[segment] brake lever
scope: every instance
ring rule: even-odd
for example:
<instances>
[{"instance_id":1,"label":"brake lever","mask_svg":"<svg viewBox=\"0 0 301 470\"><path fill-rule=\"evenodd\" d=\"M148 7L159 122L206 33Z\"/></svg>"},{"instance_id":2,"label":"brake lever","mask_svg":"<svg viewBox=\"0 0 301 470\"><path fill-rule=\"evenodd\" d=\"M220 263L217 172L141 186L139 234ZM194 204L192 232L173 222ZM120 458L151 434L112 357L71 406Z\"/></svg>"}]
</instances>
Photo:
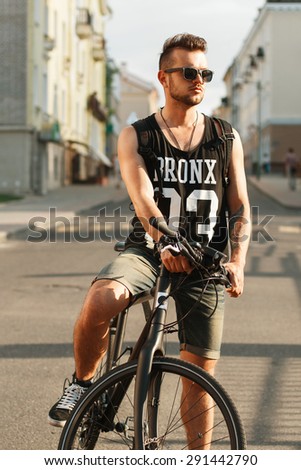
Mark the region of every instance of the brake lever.
<instances>
[{"instance_id":1,"label":"brake lever","mask_svg":"<svg viewBox=\"0 0 301 470\"><path fill-rule=\"evenodd\" d=\"M180 250L178 246L176 245L166 245L159 249L160 254L161 253L162 253L166 251L166 250L170 251L173 256L175 256L175 257L180 255Z\"/></svg>"},{"instance_id":2,"label":"brake lever","mask_svg":"<svg viewBox=\"0 0 301 470\"><path fill-rule=\"evenodd\" d=\"M232 287L232 283L230 282L229 273L226 268L222 265L221 266L221 272L220 277L221 277L226 288L230 288Z\"/></svg>"},{"instance_id":3,"label":"brake lever","mask_svg":"<svg viewBox=\"0 0 301 470\"><path fill-rule=\"evenodd\" d=\"M158 243L158 249L159 253L163 253L167 250L175 257L180 255L185 256L185 258L189 260L194 266L198 266L200 256L197 252L193 251L193 256L191 253L192 250L190 246L189 247L190 249L188 251L188 247L179 240L175 243L164 244L162 241Z\"/></svg>"}]
</instances>

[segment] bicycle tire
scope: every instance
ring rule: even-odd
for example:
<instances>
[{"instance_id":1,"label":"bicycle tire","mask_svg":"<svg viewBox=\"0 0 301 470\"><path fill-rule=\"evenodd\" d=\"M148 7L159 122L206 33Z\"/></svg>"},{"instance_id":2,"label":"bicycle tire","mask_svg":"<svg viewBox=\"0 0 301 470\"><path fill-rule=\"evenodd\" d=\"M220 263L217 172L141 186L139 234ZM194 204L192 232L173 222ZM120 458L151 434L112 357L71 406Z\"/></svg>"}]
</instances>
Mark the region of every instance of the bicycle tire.
<instances>
[{"instance_id":1,"label":"bicycle tire","mask_svg":"<svg viewBox=\"0 0 301 470\"><path fill-rule=\"evenodd\" d=\"M137 367L137 361L132 361L118 367L98 380L82 397L75 407L64 427L60 439L58 449L67 449L90 450L95 448L100 450L113 449L117 450L128 449L185 449L242 450L246 448L246 439L242 423L236 408L230 397L216 379L197 366L175 358L163 357L155 357L153 363L150 383L153 384L152 378L159 377L157 385L160 390L160 400L153 400L150 389L144 416L144 421L141 426L143 436L135 436L135 430L133 426L133 388ZM197 415L191 416L192 405L189 411L190 415L188 420L185 416L180 417L181 402L185 401L185 396L171 398L171 390L178 391L181 378L187 379L194 386L194 394L199 396L198 403L200 404L200 394L195 393L198 386L210 396L212 401L210 408L214 406L214 424L210 430L198 432L195 443L187 442L187 438L183 423L195 420L201 425L199 410ZM106 415L110 401L109 397L117 386L127 388L123 394L123 398L114 417L114 422ZM208 411L203 408L202 413L203 419ZM135 446L135 439L143 443ZM208 440L212 431L212 438L209 444Z\"/></svg>"}]
</instances>

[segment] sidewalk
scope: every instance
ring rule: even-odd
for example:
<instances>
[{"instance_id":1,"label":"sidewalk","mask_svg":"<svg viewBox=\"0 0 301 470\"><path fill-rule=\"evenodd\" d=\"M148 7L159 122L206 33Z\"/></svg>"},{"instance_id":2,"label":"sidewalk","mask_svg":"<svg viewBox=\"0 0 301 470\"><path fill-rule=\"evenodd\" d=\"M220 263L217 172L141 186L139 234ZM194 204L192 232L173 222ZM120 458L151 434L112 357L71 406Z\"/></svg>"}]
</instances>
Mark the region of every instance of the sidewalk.
<instances>
[{"instance_id":1,"label":"sidewalk","mask_svg":"<svg viewBox=\"0 0 301 470\"><path fill-rule=\"evenodd\" d=\"M0 204L0 242L6 241L14 234L27 228L33 224L33 218L38 217L45 218L46 222L49 221L49 214L50 208L55 208L55 213L56 217L65 217L71 221L73 217L82 211L98 205L105 205L111 202L116 202L121 201L127 198L127 193L124 185L120 189L116 189L114 180L111 180L107 186L95 185L76 185L66 186L50 192L44 196L30 195L26 196L21 200Z\"/></svg>"},{"instance_id":2,"label":"sidewalk","mask_svg":"<svg viewBox=\"0 0 301 470\"><path fill-rule=\"evenodd\" d=\"M28 228L34 217L43 217L49 221L49 208L55 208L57 217L63 216L70 220L81 212L97 205L105 205L110 202L116 202L124 200L127 196L126 188L115 189L115 180L111 180L107 186L93 185L73 185L64 187L50 192L44 196L30 195L19 201L14 201L3 204L0 204L0 242L7 240L11 235ZM248 182L273 199L285 207L296 209L301 209L301 181L299 178L296 191L289 190L286 178L280 175L263 175L259 180L254 176L248 176Z\"/></svg>"},{"instance_id":3,"label":"sidewalk","mask_svg":"<svg viewBox=\"0 0 301 470\"><path fill-rule=\"evenodd\" d=\"M301 209L301 181L300 177L297 181L297 187L295 191L290 190L288 186L288 181L286 177L282 175L277 175L270 174L268 175L263 175L258 179L254 176L248 176L248 183L254 186L258 189L263 193L270 197L284 207L292 209Z\"/></svg>"}]
</instances>

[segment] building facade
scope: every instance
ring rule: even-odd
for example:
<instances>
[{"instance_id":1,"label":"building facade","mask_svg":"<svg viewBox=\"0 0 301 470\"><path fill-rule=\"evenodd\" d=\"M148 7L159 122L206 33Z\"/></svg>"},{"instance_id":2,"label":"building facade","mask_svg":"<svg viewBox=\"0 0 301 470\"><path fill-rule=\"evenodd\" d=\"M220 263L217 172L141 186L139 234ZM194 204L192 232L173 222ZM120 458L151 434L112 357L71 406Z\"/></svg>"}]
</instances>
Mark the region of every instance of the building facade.
<instances>
[{"instance_id":1,"label":"building facade","mask_svg":"<svg viewBox=\"0 0 301 470\"><path fill-rule=\"evenodd\" d=\"M118 136L121 130L135 121L143 118L157 111L159 107L159 95L158 91L152 82L148 82L129 71L127 65L124 63L118 66L112 60L107 63L109 70L106 77L111 77L110 84L108 87L109 96L107 101L110 113L108 120L107 135L107 154L114 158L117 154L117 146Z\"/></svg>"},{"instance_id":2,"label":"building facade","mask_svg":"<svg viewBox=\"0 0 301 470\"><path fill-rule=\"evenodd\" d=\"M74 182L94 181L101 177L101 170L105 164L110 164L105 155L105 127L106 123L105 96L105 61L103 19L107 12L105 0L0 0L1 9L0 24L0 191L34 192L43 195L49 190Z\"/></svg>"},{"instance_id":3,"label":"building facade","mask_svg":"<svg viewBox=\"0 0 301 470\"><path fill-rule=\"evenodd\" d=\"M120 71L120 94L121 98L119 110L120 124L122 128L130 124L138 119L141 119L153 113L158 111L159 96L158 91L152 83L144 80L129 72L126 64L122 64Z\"/></svg>"},{"instance_id":4,"label":"building facade","mask_svg":"<svg viewBox=\"0 0 301 470\"><path fill-rule=\"evenodd\" d=\"M300 30L301 18L301 1L290 2L284 1L273 2L267 1L261 10L239 53L227 71L224 78L227 94L218 113L231 121L241 134L245 152L247 169L258 175L263 171L283 172L284 168L284 156L288 148L293 147L301 156L301 94L299 89L301 81L301 64L300 60L301 42Z\"/></svg>"}]
</instances>

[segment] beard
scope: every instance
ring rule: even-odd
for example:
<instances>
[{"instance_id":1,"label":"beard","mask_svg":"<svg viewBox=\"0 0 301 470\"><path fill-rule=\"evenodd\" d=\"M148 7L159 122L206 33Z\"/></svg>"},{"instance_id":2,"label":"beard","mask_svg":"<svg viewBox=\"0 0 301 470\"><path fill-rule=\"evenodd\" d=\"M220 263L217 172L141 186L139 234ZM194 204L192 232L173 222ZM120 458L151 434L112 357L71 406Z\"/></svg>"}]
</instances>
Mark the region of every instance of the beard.
<instances>
[{"instance_id":1,"label":"beard","mask_svg":"<svg viewBox=\"0 0 301 470\"><path fill-rule=\"evenodd\" d=\"M193 106L197 105L201 103L204 97L204 93L201 94L199 93L195 95L187 94L182 94L178 91L174 85L172 79L170 82L169 92L171 97L175 100L188 106Z\"/></svg>"},{"instance_id":2,"label":"beard","mask_svg":"<svg viewBox=\"0 0 301 470\"><path fill-rule=\"evenodd\" d=\"M187 95L181 95L177 93L173 93L172 95L170 92L171 97L177 101L189 106L193 106L197 105L201 103L204 97L203 95L199 95L199 94L195 96Z\"/></svg>"}]
</instances>

